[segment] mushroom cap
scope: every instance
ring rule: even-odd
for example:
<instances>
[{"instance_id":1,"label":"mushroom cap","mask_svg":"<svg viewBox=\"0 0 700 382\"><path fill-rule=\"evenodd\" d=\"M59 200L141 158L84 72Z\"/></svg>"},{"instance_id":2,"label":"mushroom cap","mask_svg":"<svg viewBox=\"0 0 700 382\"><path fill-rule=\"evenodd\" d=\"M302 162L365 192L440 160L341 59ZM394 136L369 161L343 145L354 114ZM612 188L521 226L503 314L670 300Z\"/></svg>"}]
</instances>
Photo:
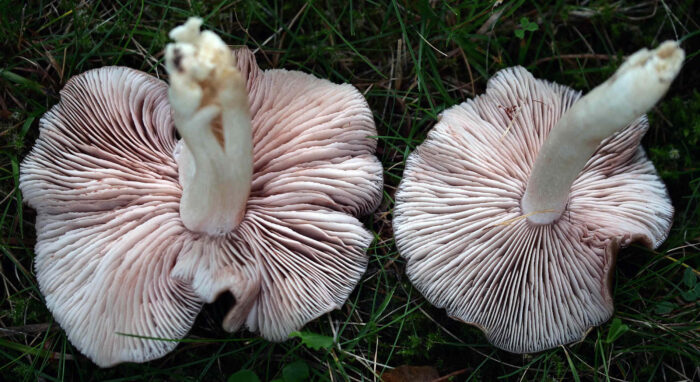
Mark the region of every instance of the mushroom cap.
<instances>
[{"instance_id":1,"label":"mushroom cap","mask_svg":"<svg viewBox=\"0 0 700 382\"><path fill-rule=\"evenodd\" d=\"M608 320L614 311L611 290L612 271L618 249L638 240L652 249L664 242L672 223L673 209L665 187L639 144L649 125L645 116L603 141L572 185L567 211L551 225L533 225L521 213L521 202L532 166L543 142L562 114L580 97L580 93L564 86L536 79L521 66L502 70L489 80L485 94L444 111L424 142L409 156L402 180L396 193L393 226L399 252L407 261L407 274L418 290L435 306L446 309L450 317L480 327L494 346L516 353L536 352L582 339L590 328Z\"/></svg>"},{"instance_id":2,"label":"mushroom cap","mask_svg":"<svg viewBox=\"0 0 700 382\"><path fill-rule=\"evenodd\" d=\"M168 102L166 84L142 72L120 67L99 68L72 78L61 92L61 101L41 119L39 140L21 165L20 185L27 203L37 211L36 275L47 305L74 345L101 367L127 361L141 362L158 358L174 348L178 342L150 338L178 339L186 335L203 302L211 302L223 291L230 291L237 301L224 321L224 329L235 330L244 324L270 340L281 340L310 320L342 305L367 267L365 253L373 237L354 216L371 212L381 200L382 168L374 154L376 132L371 113L362 95L351 85L338 85L302 73L283 70L260 71L250 50L237 50L238 66L246 79L253 122L254 174L245 217L237 229L224 236L212 237L187 230L179 217L179 202L182 192L178 177L177 157L185 146L178 144Z\"/></svg>"}]
</instances>

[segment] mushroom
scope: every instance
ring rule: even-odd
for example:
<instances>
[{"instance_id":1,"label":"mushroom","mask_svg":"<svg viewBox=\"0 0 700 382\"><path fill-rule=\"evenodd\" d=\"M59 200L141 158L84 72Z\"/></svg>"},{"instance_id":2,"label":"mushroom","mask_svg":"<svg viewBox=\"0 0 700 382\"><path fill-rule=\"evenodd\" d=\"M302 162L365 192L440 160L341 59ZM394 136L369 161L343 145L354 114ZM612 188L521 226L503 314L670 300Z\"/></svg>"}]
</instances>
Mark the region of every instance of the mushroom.
<instances>
[{"instance_id":1,"label":"mushroom","mask_svg":"<svg viewBox=\"0 0 700 382\"><path fill-rule=\"evenodd\" d=\"M170 33L176 42L166 48L166 62L172 86L144 73L123 67L103 67L72 77L61 91L60 101L40 120L40 136L20 168L20 185L26 202L37 211L36 276L48 307L75 347L103 368L125 361L142 362L164 356L188 332L202 305L228 290L237 300L222 324L226 330L233 331L244 325L271 340L282 340L309 321L342 305L367 267L366 251L373 238L356 217L373 211L381 199L382 167L374 153L376 132L372 115L362 95L350 84L339 85L297 71L259 69L251 52L246 47L232 52L214 32L198 32L202 21L194 17Z\"/></svg>"},{"instance_id":2,"label":"mushroom","mask_svg":"<svg viewBox=\"0 0 700 382\"><path fill-rule=\"evenodd\" d=\"M505 68L489 80L485 94L444 111L424 142L409 157L396 196L393 225L397 247L407 262L407 274L415 286L432 304L445 309L451 317L479 327L494 346L516 353L536 352L582 339L590 328L608 320L612 314L611 277L617 251L637 240L654 249L667 238L674 212L665 187L639 143L649 126L645 114L664 94L680 69L684 55L676 42L665 42L653 51L643 49L629 57L612 77L583 97L568 87L536 79L522 67Z\"/></svg>"}]
</instances>

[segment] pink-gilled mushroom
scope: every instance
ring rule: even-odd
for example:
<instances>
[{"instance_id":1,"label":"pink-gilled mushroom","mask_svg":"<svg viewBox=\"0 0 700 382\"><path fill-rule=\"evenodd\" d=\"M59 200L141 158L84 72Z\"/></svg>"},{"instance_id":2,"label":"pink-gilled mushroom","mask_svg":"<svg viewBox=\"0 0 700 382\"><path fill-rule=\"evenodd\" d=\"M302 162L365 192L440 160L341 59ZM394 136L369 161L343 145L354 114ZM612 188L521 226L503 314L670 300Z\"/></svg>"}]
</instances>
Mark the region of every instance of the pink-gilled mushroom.
<instances>
[{"instance_id":1,"label":"pink-gilled mushroom","mask_svg":"<svg viewBox=\"0 0 700 382\"><path fill-rule=\"evenodd\" d=\"M649 125L644 115L665 93L680 69L685 54L675 42L666 42L653 51L642 50L632 55L612 77L583 97L571 88L536 79L521 66L502 70L489 80L485 94L444 111L426 139L409 157L396 197L393 225L398 250L407 261L407 275L430 303L445 309L451 317L478 326L495 346L516 353L534 352L580 340L590 328L606 321L612 314L611 278L617 250L637 240L654 249L664 241L671 226L673 211L666 189L639 144Z\"/></svg>"},{"instance_id":2,"label":"pink-gilled mushroom","mask_svg":"<svg viewBox=\"0 0 700 382\"><path fill-rule=\"evenodd\" d=\"M372 211L380 203L383 169L374 154L376 133L372 115L362 95L352 85L339 85L296 71L258 69L252 52L244 48L233 52L211 31L199 32L201 20L193 18L170 33L175 42L167 47L166 60L171 86L147 74L123 67L99 68L71 78L61 92L61 101L40 120L40 138L21 165L21 187L25 199L37 212L36 275L46 303L74 346L102 367L127 361L142 362L166 355L189 330L202 305L228 290L236 299L222 326L231 332L244 325L271 340L282 340L309 321L342 305L367 267L366 251L373 237L355 217Z\"/></svg>"}]
</instances>

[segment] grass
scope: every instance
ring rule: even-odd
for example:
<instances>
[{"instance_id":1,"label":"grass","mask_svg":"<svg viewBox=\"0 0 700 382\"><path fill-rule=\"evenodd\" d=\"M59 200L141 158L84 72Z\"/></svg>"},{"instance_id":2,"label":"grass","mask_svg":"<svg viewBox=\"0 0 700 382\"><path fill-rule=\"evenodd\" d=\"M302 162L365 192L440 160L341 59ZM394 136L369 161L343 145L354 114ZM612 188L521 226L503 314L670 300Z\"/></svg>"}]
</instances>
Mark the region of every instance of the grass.
<instances>
[{"instance_id":1,"label":"grass","mask_svg":"<svg viewBox=\"0 0 700 382\"><path fill-rule=\"evenodd\" d=\"M453 380L590 380L611 381L700 380L700 333L697 277L700 261L700 91L699 61L700 31L698 5L689 0L626 2L597 0L568 4L562 1L467 1L463 2L378 0L372 1L172 1L134 0L83 2L67 0L32 1L26 4L0 0L0 283L0 375L9 380L88 381L157 380L226 380L241 369L253 370L261 380L290 379L295 372L314 380L374 380L391 368L402 364L435 366L443 376L454 372ZM230 44L244 44L258 51L256 56L261 67L302 70L336 82L350 82L365 94L375 117L379 135L378 155L385 166L385 197L380 209L363 221L376 235L367 272L343 308L311 322L302 330L336 338L334 346L309 347L297 338L273 344L246 332L228 334L219 327L227 306L223 301L206 306L188 337L170 354L153 362L99 369L71 346L42 301L33 273L34 211L23 207L18 185L18 165L38 135L38 120L58 99L58 92L70 76L104 65L126 65L163 78L162 55L168 30L191 15L198 15ZM687 53L685 68L667 96L650 114L651 128L643 142L669 189L677 213L667 242L654 251L636 245L619 253L615 277L616 312L612 321L592 330L583 342L531 355L511 354L491 347L479 330L452 320L425 301L404 276L404 262L394 246L390 222L394 191L402 175L404 159L420 144L442 110L482 92L489 77L501 68L522 64L536 76L587 91L610 75L625 56L642 46L654 46L666 39L680 39Z\"/></svg>"}]
</instances>

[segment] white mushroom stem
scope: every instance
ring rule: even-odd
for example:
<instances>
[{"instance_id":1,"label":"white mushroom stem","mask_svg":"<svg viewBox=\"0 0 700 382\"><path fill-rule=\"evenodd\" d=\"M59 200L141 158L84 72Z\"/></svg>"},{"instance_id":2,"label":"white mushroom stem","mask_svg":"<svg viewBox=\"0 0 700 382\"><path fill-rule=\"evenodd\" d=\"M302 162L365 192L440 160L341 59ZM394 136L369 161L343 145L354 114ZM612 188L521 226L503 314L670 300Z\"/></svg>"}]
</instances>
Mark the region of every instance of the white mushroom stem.
<instances>
[{"instance_id":1,"label":"white mushroom stem","mask_svg":"<svg viewBox=\"0 0 700 382\"><path fill-rule=\"evenodd\" d=\"M681 68L684 57L684 52L675 41L666 41L653 51L643 49L630 56L611 78L591 91L575 103L561 118L552 130L541 148L532 170L522 202L523 213L529 221L535 224L549 224L557 220L565 209L573 182L600 144L602 140L628 125L652 108L657 101L664 95Z\"/></svg>"},{"instance_id":2,"label":"white mushroom stem","mask_svg":"<svg viewBox=\"0 0 700 382\"><path fill-rule=\"evenodd\" d=\"M237 68L234 54L217 35L210 31L198 31L203 21L198 18L190 18L184 25L174 28L169 35L175 42L166 47L165 61L170 78L169 98L172 109L175 126L184 141L177 156L183 193L180 204L180 215L185 226L190 230L215 235L222 235L234 229L243 218L250 190L252 174L252 131L246 83Z\"/></svg>"}]
</instances>

